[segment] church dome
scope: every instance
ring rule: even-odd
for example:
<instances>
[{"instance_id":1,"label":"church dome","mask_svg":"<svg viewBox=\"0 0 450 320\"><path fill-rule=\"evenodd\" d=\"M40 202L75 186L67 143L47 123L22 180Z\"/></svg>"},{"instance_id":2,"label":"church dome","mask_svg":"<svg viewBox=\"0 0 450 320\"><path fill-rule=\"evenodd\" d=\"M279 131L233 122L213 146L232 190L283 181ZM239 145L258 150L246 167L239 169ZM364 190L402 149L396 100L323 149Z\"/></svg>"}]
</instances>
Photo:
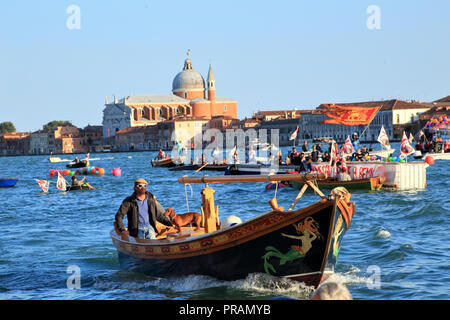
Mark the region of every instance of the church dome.
<instances>
[{"instance_id":1,"label":"church dome","mask_svg":"<svg viewBox=\"0 0 450 320\"><path fill-rule=\"evenodd\" d=\"M191 91L205 91L205 82L201 74L193 69L191 61L189 57L189 52L188 56L185 62L183 70L175 76L172 85L172 92L174 93L178 92Z\"/></svg>"}]
</instances>

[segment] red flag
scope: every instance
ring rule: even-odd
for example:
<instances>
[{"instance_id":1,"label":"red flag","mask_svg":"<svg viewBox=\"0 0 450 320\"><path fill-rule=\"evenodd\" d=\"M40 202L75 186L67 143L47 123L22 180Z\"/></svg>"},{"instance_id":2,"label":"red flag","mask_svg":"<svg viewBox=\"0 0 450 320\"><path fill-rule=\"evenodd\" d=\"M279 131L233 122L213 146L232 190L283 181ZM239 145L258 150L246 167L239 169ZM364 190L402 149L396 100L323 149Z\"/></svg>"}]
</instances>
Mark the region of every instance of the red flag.
<instances>
[{"instance_id":1,"label":"red flag","mask_svg":"<svg viewBox=\"0 0 450 320\"><path fill-rule=\"evenodd\" d=\"M414 149L410 144L405 132L403 132L403 133L400 150L401 154L401 157L404 158L411 154L415 152Z\"/></svg>"},{"instance_id":2,"label":"red flag","mask_svg":"<svg viewBox=\"0 0 450 320\"><path fill-rule=\"evenodd\" d=\"M38 179L34 179L39 185L42 189L44 193L47 193L49 188L50 181Z\"/></svg>"},{"instance_id":3,"label":"red flag","mask_svg":"<svg viewBox=\"0 0 450 320\"><path fill-rule=\"evenodd\" d=\"M373 119L378 111L380 110L381 106L375 107L344 106L337 105L333 104L324 104L326 110L317 110L333 119L326 119L320 123L332 124L353 125L365 125L370 124Z\"/></svg>"}]
</instances>

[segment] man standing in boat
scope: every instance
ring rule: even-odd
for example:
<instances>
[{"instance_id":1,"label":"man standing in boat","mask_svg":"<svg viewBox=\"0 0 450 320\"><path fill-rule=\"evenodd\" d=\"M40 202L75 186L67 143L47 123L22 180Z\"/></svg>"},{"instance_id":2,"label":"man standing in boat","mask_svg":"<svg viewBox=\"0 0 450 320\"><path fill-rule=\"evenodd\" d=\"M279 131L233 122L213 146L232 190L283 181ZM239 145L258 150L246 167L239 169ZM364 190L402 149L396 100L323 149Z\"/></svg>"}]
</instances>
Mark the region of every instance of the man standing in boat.
<instances>
[{"instance_id":1,"label":"man standing in boat","mask_svg":"<svg viewBox=\"0 0 450 320\"><path fill-rule=\"evenodd\" d=\"M134 193L130 196L124 199L118 211L115 216L115 220L120 231L135 237L147 239L156 239L156 235L158 231L156 227L156 220L167 226L172 226L170 219L164 215L165 211L161 204L156 199L154 195L147 191L148 182L143 179L138 179L134 181ZM125 215L127 216L128 224L128 231L126 231L123 222Z\"/></svg>"}]
</instances>

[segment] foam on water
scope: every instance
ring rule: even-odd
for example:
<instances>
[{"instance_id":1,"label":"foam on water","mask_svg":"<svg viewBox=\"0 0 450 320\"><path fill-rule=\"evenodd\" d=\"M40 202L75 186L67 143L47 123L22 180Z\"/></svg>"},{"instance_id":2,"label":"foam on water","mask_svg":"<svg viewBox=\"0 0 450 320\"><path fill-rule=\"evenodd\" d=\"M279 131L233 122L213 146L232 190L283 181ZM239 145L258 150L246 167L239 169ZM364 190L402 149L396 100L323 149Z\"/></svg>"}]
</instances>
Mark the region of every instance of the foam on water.
<instances>
[{"instance_id":1,"label":"foam on water","mask_svg":"<svg viewBox=\"0 0 450 320\"><path fill-rule=\"evenodd\" d=\"M387 239L391 237L391 233L388 230L382 229L377 232L376 237L384 239Z\"/></svg>"}]
</instances>

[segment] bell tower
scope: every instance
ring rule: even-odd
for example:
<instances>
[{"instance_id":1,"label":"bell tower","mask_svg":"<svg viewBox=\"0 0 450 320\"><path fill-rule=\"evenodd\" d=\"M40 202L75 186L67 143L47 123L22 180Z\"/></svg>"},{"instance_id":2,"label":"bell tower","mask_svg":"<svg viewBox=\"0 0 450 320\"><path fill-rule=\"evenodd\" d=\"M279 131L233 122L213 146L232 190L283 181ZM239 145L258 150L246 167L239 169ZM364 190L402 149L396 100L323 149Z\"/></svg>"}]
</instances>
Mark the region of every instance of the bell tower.
<instances>
[{"instance_id":1,"label":"bell tower","mask_svg":"<svg viewBox=\"0 0 450 320\"><path fill-rule=\"evenodd\" d=\"M210 64L207 80L208 99L210 102L210 112L212 118L216 113L215 112L215 81L211 66Z\"/></svg>"}]
</instances>

